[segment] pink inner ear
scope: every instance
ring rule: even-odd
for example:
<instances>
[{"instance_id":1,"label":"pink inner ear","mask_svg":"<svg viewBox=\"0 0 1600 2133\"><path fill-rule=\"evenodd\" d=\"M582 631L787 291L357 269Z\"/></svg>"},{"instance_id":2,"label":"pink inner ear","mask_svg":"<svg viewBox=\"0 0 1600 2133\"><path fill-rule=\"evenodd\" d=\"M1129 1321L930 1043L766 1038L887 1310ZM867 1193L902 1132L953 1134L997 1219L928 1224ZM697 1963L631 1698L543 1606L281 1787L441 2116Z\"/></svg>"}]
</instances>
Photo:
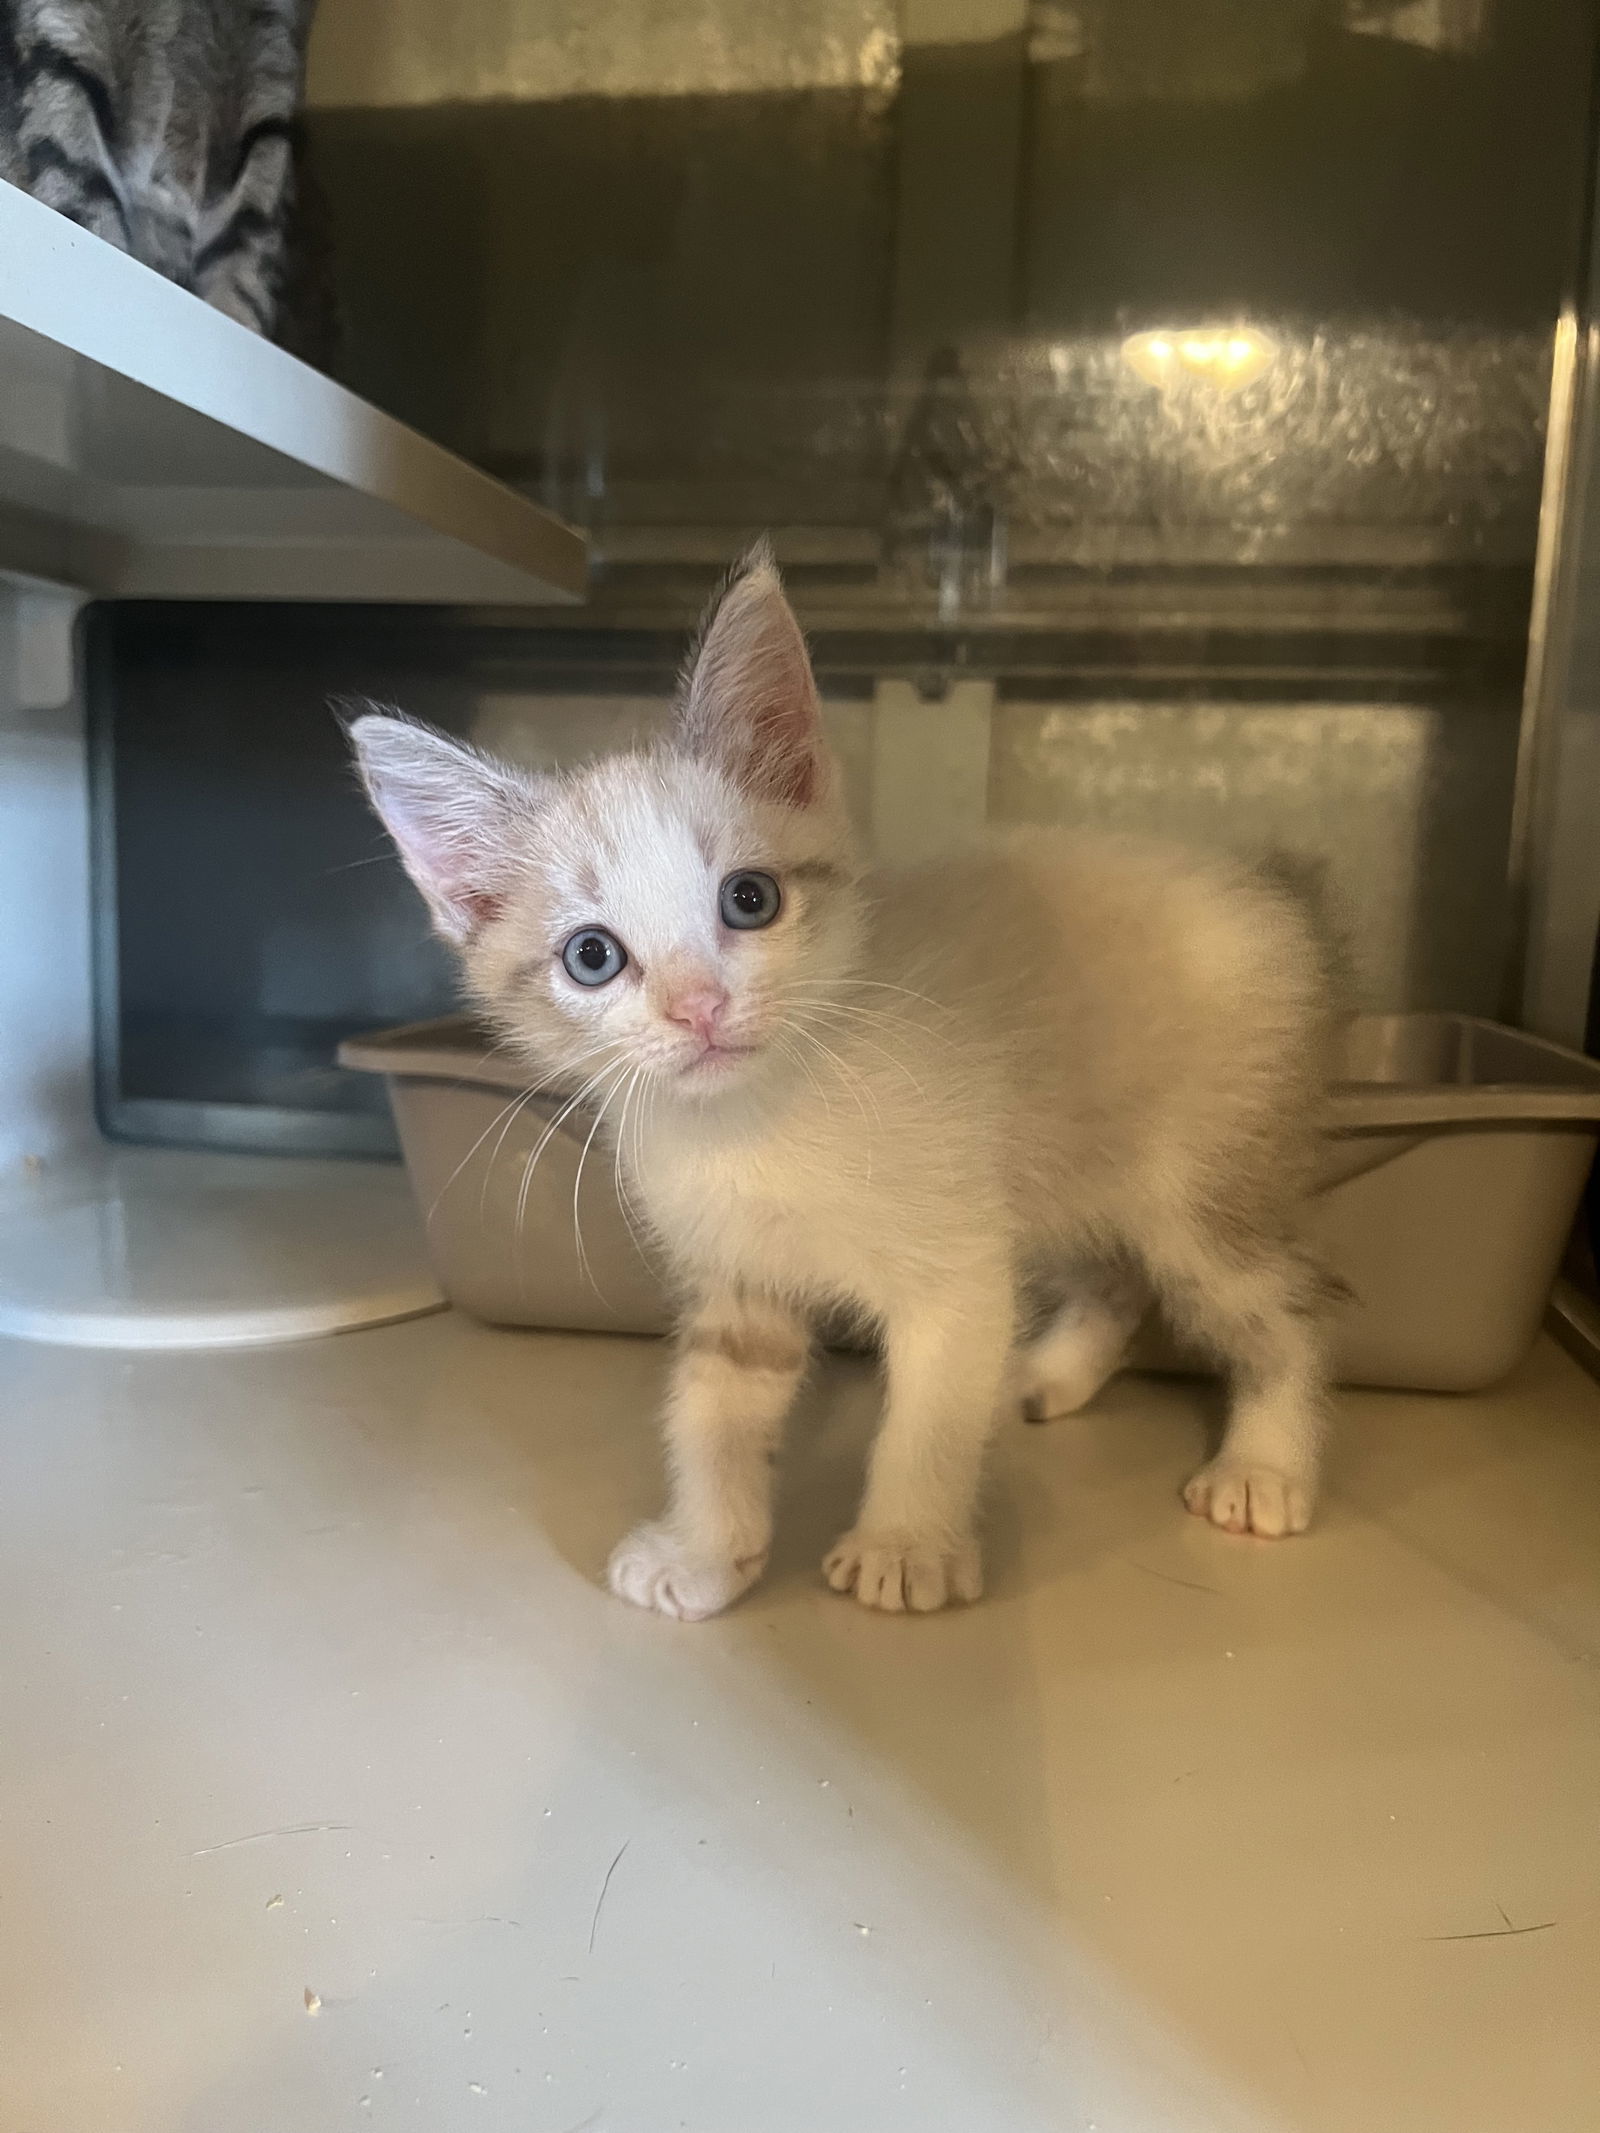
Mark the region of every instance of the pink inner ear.
<instances>
[{"instance_id":1,"label":"pink inner ear","mask_svg":"<svg viewBox=\"0 0 1600 2133\"><path fill-rule=\"evenodd\" d=\"M761 752L762 781L774 797L783 804L797 808L809 807L818 795L818 764L808 718L798 733L786 727L770 735L761 724L757 726L757 747Z\"/></svg>"},{"instance_id":2,"label":"pink inner ear","mask_svg":"<svg viewBox=\"0 0 1600 2133\"><path fill-rule=\"evenodd\" d=\"M481 925L499 917L503 909L503 898L487 892L469 891L460 898L461 903L475 925Z\"/></svg>"},{"instance_id":3,"label":"pink inner ear","mask_svg":"<svg viewBox=\"0 0 1600 2133\"><path fill-rule=\"evenodd\" d=\"M689 746L720 758L749 792L798 809L815 803L822 786L820 707L803 636L770 562L759 563L729 588L711 621L691 675L682 714L682 729Z\"/></svg>"}]
</instances>

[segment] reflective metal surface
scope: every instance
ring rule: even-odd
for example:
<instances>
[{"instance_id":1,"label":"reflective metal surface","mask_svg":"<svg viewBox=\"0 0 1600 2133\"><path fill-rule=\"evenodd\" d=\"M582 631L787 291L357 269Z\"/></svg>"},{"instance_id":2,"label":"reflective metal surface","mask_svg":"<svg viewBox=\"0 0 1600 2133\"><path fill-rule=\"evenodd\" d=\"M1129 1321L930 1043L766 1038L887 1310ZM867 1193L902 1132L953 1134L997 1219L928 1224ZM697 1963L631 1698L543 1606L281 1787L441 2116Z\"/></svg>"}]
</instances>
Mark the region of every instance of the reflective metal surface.
<instances>
[{"instance_id":1,"label":"reflective metal surface","mask_svg":"<svg viewBox=\"0 0 1600 2133\"><path fill-rule=\"evenodd\" d=\"M280 617L270 643L246 616L117 622L116 753L140 864L121 867L124 1090L148 1129L214 1133L231 1103L320 1134L340 1094L326 1060L343 1027L431 1011L445 979L393 868L331 871L379 849L352 810L333 820L331 742L272 751L330 687L372 691L529 760L564 761L662 718L685 628L729 556L770 528L809 629L862 830L885 857L916 857L988 821L1104 822L1321 860L1346 921L1364 1005L1497 1011L1522 908L1506 883L1554 339L1581 252L1595 27L1588 0L793 0L656 7L643 0L321 0L310 125L340 244L350 383L590 528L597 558L583 631L557 620ZM192 797L206 885L162 859L161 812ZM206 691L256 705L249 743L208 744ZM1518 845L1540 867L1531 787L1524 778ZM318 823L291 855L281 825Z\"/></svg>"},{"instance_id":2,"label":"reflective metal surface","mask_svg":"<svg viewBox=\"0 0 1600 2133\"><path fill-rule=\"evenodd\" d=\"M707 0L687 9L466 0L446 17L419 1L323 0L312 64L313 127L341 238L352 375L360 385L593 527L615 566L703 564L760 524L813 563L871 573L888 610L976 621L1028 602L1028 573L1255 567L1424 569L1446 560L1527 570L1532 557L1551 343L1578 233L1591 20L1576 0L1037 0L794 0L758 10Z\"/></svg>"}]
</instances>

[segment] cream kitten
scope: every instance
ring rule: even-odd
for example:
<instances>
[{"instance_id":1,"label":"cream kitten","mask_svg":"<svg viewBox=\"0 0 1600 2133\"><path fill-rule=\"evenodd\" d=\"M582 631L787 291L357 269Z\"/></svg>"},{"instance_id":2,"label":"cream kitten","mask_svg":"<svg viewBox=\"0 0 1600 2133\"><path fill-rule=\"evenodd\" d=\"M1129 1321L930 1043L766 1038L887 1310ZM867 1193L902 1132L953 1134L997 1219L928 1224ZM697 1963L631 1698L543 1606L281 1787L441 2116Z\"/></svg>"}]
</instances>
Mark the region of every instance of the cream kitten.
<instances>
[{"instance_id":1,"label":"cream kitten","mask_svg":"<svg viewBox=\"0 0 1600 2133\"><path fill-rule=\"evenodd\" d=\"M351 730L367 788L485 1012L538 1072L624 1097L623 1174L679 1278L685 1306L664 1418L672 1486L666 1515L621 1542L608 1573L619 1596L687 1620L722 1610L760 1575L769 1551L774 1457L819 1313L845 1308L882 1333L888 1393L857 1521L825 1558L827 1582L876 1608L928 1610L982 1591L976 1513L984 1446L1010 1400L1041 1418L1081 1408L1115 1371L1153 1291L1182 1333L1207 1345L1231 1378L1232 1409L1220 1451L1187 1484L1188 1507L1233 1532L1291 1534L1311 1517L1325 1404L1323 1281L1295 1234L1310 1167L1327 1017L1323 960L1307 916L1289 892L1236 863L1120 839L1029 833L911 870L864 870L854 847L802 637L765 549L747 559L708 618L667 744L556 776L526 775L400 718L363 715ZM1057 1305L1043 1330L1022 1342L1024 1289L1043 1282Z\"/></svg>"}]
</instances>

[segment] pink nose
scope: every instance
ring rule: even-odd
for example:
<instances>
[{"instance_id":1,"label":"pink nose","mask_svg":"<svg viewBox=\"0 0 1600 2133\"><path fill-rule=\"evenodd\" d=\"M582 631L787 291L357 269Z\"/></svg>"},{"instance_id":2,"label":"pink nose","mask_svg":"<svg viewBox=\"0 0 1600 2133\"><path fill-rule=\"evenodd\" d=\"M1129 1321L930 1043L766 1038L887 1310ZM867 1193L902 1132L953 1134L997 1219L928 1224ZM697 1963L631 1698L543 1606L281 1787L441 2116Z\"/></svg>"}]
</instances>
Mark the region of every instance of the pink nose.
<instances>
[{"instance_id":1,"label":"pink nose","mask_svg":"<svg viewBox=\"0 0 1600 2133\"><path fill-rule=\"evenodd\" d=\"M705 983L684 988L668 996L663 1011L667 1020L691 1032L703 1043L714 1042L719 1033L722 1016L728 1004L728 995L723 988L715 984Z\"/></svg>"}]
</instances>

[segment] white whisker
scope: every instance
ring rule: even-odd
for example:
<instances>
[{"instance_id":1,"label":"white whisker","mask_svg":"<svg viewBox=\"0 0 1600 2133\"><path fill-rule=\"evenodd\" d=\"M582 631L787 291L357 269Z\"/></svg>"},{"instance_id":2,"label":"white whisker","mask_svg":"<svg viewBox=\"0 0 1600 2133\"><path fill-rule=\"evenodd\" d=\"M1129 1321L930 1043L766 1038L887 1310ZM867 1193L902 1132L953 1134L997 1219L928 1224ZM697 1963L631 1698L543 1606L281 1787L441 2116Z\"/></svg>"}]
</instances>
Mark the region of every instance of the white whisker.
<instances>
[{"instance_id":1,"label":"white whisker","mask_svg":"<svg viewBox=\"0 0 1600 2133\"><path fill-rule=\"evenodd\" d=\"M580 1154L575 1176L572 1205L576 1249L580 1273L603 1303L610 1305L594 1276L582 1235L579 1200L584 1169L590 1149L604 1119L609 1106L630 1070L625 1061L613 1070L617 1077L605 1091Z\"/></svg>"},{"instance_id":2,"label":"white whisker","mask_svg":"<svg viewBox=\"0 0 1600 2133\"><path fill-rule=\"evenodd\" d=\"M852 1020L876 1027L886 1033L893 1029L914 1030L919 1038L926 1037L949 1048L953 1041L947 1032L932 1025L929 1020L911 1015L909 1011L897 1008L894 1003L865 1005L835 999L802 997L797 986L776 991L772 996L774 1004L803 1008L808 1012L827 1013L843 1020Z\"/></svg>"},{"instance_id":3,"label":"white whisker","mask_svg":"<svg viewBox=\"0 0 1600 2133\"><path fill-rule=\"evenodd\" d=\"M519 1187L514 1224L514 1235L519 1289L524 1291L522 1241L527 1205L533 1177L540 1158L565 1119L601 1081L614 1071L614 1063L608 1061L579 1087L547 1122L536 1144L528 1156Z\"/></svg>"},{"instance_id":4,"label":"white whisker","mask_svg":"<svg viewBox=\"0 0 1600 2133\"><path fill-rule=\"evenodd\" d=\"M909 987L888 981L846 976L792 980L794 988L825 988L839 986L851 986L890 991L920 1002L934 1009L940 1016L948 1016L952 1010L931 996Z\"/></svg>"},{"instance_id":5,"label":"white whisker","mask_svg":"<svg viewBox=\"0 0 1600 2133\"><path fill-rule=\"evenodd\" d=\"M615 1139L613 1177L614 1190L635 1247L642 1257L646 1256L640 1234L641 1224L628 1186L624 1181L624 1152L630 1126L630 1113L636 1133L638 1112L635 1107L645 1069L641 1064L633 1069L624 1093L621 1113Z\"/></svg>"},{"instance_id":6,"label":"white whisker","mask_svg":"<svg viewBox=\"0 0 1600 2133\"><path fill-rule=\"evenodd\" d=\"M495 1165L502 1151L511 1128L526 1106L548 1083L535 1084L501 1114L504 1119L499 1136L485 1163L480 1191L479 1224L487 1223L487 1199Z\"/></svg>"},{"instance_id":7,"label":"white whisker","mask_svg":"<svg viewBox=\"0 0 1600 2133\"><path fill-rule=\"evenodd\" d=\"M546 1084L536 1083L512 1097L494 1115L446 1180L433 1201L425 1218L425 1227L430 1229L445 1196L501 1120L513 1115Z\"/></svg>"},{"instance_id":8,"label":"white whisker","mask_svg":"<svg viewBox=\"0 0 1600 2133\"><path fill-rule=\"evenodd\" d=\"M787 1059L800 1068L818 1097L831 1122L833 1115L826 1090L802 1052L786 1043L782 1035L774 1035L769 1041L780 1056Z\"/></svg>"},{"instance_id":9,"label":"white whisker","mask_svg":"<svg viewBox=\"0 0 1600 2133\"><path fill-rule=\"evenodd\" d=\"M847 1023L842 1032L836 1031L841 1044L857 1043L873 1052L906 1078L919 1095L927 1094L921 1083L904 1061ZM807 1017L828 1011L820 1008L806 1008L795 1014L793 1026L801 1024Z\"/></svg>"},{"instance_id":10,"label":"white whisker","mask_svg":"<svg viewBox=\"0 0 1600 2133\"><path fill-rule=\"evenodd\" d=\"M836 1067L846 1090L854 1098L864 1123L868 1122L865 1106L862 1101L863 1092L871 1102L875 1121L881 1130L882 1115L874 1093L864 1079L850 1068L845 1061L812 1030L798 1022L792 1022L789 1026L792 1033L803 1038L812 1045Z\"/></svg>"}]
</instances>

